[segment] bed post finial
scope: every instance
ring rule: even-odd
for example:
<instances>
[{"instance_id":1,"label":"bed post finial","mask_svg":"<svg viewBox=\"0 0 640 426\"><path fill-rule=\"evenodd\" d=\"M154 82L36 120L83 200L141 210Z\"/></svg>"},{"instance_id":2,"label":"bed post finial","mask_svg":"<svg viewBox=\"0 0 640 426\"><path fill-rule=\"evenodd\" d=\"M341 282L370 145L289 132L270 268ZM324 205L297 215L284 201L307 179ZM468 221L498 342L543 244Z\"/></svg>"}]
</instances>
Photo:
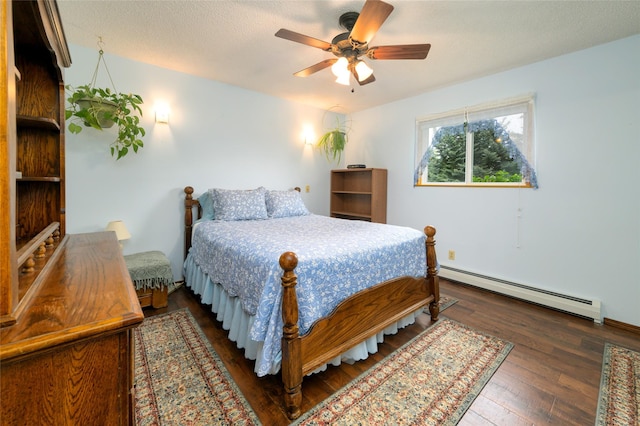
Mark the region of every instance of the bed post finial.
<instances>
[{"instance_id":1,"label":"bed post finial","mask_svg":"<svg viewBox=\"0 0 640 426\"><path fill-rule=\"evenodd\" d=\"M439 302L440 298L439 291L439 280L437 266L438 268L435 247L435 241L434 237L436 233L436 229L431 226L425 226L424 231L426 238L427 270L427 281L430 288L430 292L434 295L434 300L430 303L429 308L432 321L437 321L439 314Z\"/></svg>"},{"instance_id":2,"label":"bed post finial","mask_svg":"<svg viewBox=\"0 0 640 426\"><path fill-rule=\"evenodd\" d=\"M432 226L427 226L424 228L424 232L427 237L432 238L434 237L436 233L436 229Z\"/></svg>"},{"instance_id":3,"label":"bed post finial","mask_svg":"<svg viewBox=\"0 0 640 426\"><path fill-rule=\"evenodd\" d=\"M285 393L284 396L286 412L290 419L296 419L301 415L302 392L301 388L302 382L301 343L299 338L298 315L298 302L295 288L297 284L297 277L294 270L298 263L298 258L294 252L284 252L279 259L279 263L284 272L281 279L283 290L282 302L283 336L281 343L282 347L282 358L281 369Z\"/></svg>"},{"instance_id":4,"label":"bed post finial","mask_svg":"<svg viewBox=\"0 0 640 426\"><path fill-rule=\"evenodd\" d=\"M292 252L286 252L281 255L279 259L279 263L282 269L286 272L290 272L294 270L297 266L298 260L296 254Z\"/></svg>"}]
</instances>

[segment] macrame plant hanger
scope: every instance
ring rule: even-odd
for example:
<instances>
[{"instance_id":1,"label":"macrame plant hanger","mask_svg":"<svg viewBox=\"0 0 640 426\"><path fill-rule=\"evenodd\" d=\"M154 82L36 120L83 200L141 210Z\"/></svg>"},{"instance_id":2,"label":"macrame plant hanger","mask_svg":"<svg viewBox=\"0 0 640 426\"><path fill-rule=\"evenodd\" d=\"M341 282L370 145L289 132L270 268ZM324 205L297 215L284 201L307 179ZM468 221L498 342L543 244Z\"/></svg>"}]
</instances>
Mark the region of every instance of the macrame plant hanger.
<instances>
[{"instance_id":1,"label":"macrame plant hanger","mask_svg":"<svg viewBox=\"0 0 640 426\"><path fill-rule=\"evenodd\" d=\"M81 132L84 127L91 127L98 130L109 128L116 124L118 129L116 139L111 143L110 150L112 156L117 155L117 159L124 157L131 150L135 153L144 146L141 139L147 133L140 123L142 112L140 105L144 102L138 94L125 94L118 92L116 88L104 57L103 42L102 37L98 36L98 60L90 83L76 88L69 88L72 92L68 100L71 106L65 110L66 118L69 122L68 127L70 132L76 134ZM111 87L100 88L96 87L97 79L101 63L107 74ZM85 126L80 125L70 119L74 119Z\"/></svg>"},{"instance_id":2,"label":"macrame plant hanger","mask_svg":"<svg viewBox=\"0 0 640 426\"><path fill-rule=\"evenodd\" d=\"M100 36L97 44L99 49L98 54L99 52L98 60L92 78L91 82L89 86L90 88L94 88L96 83L98 73L101 61L103 65L108 77L112 87L114 91L114 93L118 93L110 73L108 67L104 58L104 51L103 49L104 43L101 36Z\"/></svg>"}]
</instances>

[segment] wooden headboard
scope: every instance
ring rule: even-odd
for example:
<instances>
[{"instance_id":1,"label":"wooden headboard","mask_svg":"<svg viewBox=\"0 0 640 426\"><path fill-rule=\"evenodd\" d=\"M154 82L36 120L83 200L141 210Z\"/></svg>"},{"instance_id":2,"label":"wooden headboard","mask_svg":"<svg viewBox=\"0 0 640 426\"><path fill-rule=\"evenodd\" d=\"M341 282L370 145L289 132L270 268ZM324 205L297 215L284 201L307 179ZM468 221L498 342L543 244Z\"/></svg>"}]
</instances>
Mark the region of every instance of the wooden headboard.
<instances>
[{"instance_id":1,"label":"wooden headboard","mask_svg":"<svg viewBox=\"0 0 640 426\"><path fill-rule=\"evenodd\" d=\"M185 245L184 258L186 259L189 250L191 246L192 231L192 227L194 222L193 215L193 208L197 206L197 214L196 221L202 217L202 207L197 199L194 199L193 196L194 189L190 186L186 186L184 189L185 195L184 206L185 204L185 215L184 219L185 233Z\"/></svg>"},{"instance_id":2,"label":"wooden headboard","mask_svg":"<svg viewBox=\"0 0 640 426\"><path fill-rule=\"evenodd\" d=\"M190 186L184 187L185 198L184 202L185 208L184 224L185 228L185 243L184 258L186 258L192 242L192 228L195 221L202 218L202 207L197 199L193 198L194 189ZM197 207L197 213L194 221L193 214L194 207ZM295 187L295 191L301 192L301 187Z\"/></svg>"}]
</instances>

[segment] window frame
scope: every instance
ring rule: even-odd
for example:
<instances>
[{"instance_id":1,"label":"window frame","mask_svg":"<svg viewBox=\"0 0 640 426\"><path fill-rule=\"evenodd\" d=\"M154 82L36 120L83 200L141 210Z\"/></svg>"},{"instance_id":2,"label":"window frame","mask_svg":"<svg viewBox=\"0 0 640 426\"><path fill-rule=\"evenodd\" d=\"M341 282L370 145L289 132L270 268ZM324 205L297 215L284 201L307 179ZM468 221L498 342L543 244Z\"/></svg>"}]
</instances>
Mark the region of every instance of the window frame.
<instances>
[{"instance_id":1,"label":"window frame","mask_svg":"<svg viewBox=\"0 0 640 426\"><path fill-rule=\"evenodd\" d=\"M521 96L440 113L432 114L416 119L414 171L413 182L414 187L444 186L461 187L473 187L538 188L535 166L535 149L534 116L535 96L531 94ZM473 182L473 148L473 130L467 128L467 124L483 120L487 120L523 112L523 141L522 146L515 149L525 162L520 169L524 179L520 182ZM461 125L465 130L465 182L422 182L423 176L428 174L428 151L431 147L430 129Z\"/></svg>"}]
</instances>

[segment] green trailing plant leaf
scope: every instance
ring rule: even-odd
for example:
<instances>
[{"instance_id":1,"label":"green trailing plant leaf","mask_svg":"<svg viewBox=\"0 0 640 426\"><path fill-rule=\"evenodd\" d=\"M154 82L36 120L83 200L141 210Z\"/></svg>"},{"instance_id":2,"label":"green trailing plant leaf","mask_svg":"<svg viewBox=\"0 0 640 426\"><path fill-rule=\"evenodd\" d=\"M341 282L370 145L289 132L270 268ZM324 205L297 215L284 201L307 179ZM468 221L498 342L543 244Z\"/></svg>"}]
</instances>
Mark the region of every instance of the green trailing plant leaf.
<instances>
[{"instance_id":1,"label":"green trailing plant leaf","mask_svg":"<svg viewBox=\"0 0 640 426\"><path fill-rule=\"evenodd\" d=\"M337 124L335 128L327 132L321 136L317 143L317 145L324 153L328 161L334 161L339 164L341 157L341 155L348 141L348 137L347 133L340 125L339 120L337 120Z\"/></svg>"},{"instance_id":2,"label":"green trailing plant leaf","mask_svg":"<svg viewBox=\"0 0 640 426\"><path fill-rule=\"evenodd\" d=\"M65 111L65 117L68 122L68 130L75 135L79 133L84 129L79 123L97 130L102 130L117 124L118 130L116 139L111 143L110 150L112 156L117 155L117 159L124 157L129 151L130 146L135 153L144 146L141 138L145 136L145 130L140 124L140 118L143 114L140 106L143 102L142 98L136 94L115 93L108 88L104 89L86 85L75 87L68 85L64 87L71 93L67 98L68 106Z\"/></svg>"}]
</instances>

